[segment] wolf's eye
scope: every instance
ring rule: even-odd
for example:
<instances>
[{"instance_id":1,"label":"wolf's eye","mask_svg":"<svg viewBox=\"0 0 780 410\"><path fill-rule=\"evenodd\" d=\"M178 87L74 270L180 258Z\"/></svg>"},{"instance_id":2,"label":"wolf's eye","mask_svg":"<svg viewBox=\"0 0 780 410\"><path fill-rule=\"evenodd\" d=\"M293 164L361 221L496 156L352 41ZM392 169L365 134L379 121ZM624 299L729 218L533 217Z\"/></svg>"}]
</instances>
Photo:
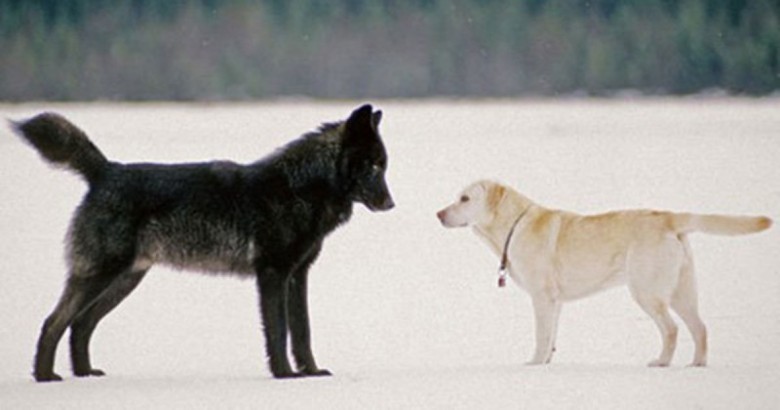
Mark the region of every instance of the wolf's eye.
<instances>
[{"instance_id":1,"label":"wolf's eye","mask_svg":"<svg viewBox=\"0 0 780 410\"><path fill-rule=\"evenodd\" d=\"M470 201L470 197L466 195L462 195L460 199L460 202L465 203Z\"/></svg>"}]
</instances>

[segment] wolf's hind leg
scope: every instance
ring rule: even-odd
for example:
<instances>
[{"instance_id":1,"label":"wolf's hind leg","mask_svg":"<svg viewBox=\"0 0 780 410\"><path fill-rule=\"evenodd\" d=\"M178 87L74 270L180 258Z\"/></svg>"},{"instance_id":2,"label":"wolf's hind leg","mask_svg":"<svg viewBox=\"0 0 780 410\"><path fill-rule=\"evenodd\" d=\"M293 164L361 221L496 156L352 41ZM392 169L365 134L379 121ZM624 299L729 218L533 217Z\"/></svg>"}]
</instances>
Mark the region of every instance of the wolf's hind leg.
<instances>
[{"instance_id":1,"label":"wolf's hind leg","mask_svg":"<svg viewBox=\"0 0 780 410\"><path fill-rule=\"evenodd\" d=\"M78 314L71 326L70 342L72 369L75 376L101 376L106 375L103 371L92 367L89 352L89 344L92 334L100 320L116 307L137 287L146 274L147 269L135 271L129 271L116 277L92 304Z\"/></svg>"},{"instance_id":2,"label":"wolf's hind leg","mask_svg":"<svg viewBox=\"0 0 780 410\"><path fill-rule=\"evenodd\" d=\"M55 355L57 346L65 330L73 321L78 312L91 303L109 284L110 280L99 277L82 277L71 275L67 281L62 295L56 307L44 322L38 342L34 366L34 378L39 382L63 380L60 376L54 372Z\"/></svg>"}]
</instances>

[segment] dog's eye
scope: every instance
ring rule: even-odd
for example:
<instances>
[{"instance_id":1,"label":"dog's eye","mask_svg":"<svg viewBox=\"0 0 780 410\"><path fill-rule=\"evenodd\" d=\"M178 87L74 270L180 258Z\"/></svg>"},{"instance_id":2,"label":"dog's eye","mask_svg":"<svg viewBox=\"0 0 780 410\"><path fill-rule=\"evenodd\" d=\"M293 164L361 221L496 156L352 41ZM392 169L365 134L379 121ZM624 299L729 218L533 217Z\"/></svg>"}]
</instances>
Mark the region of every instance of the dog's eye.
<instances>
[{"instance_id":1,"label":"dog's eye","mask_svg":"<svg viewBox=\"0 0 780 410\"><path fill-rule=\"evenodd\" d=\"M470 197L466 195L462 195L460 199L460 202L465 203L470 201Z\"/></svg>"},{"instance_id":2,"label":"dog's eye","mask_svg":"<svg viewBox=\"0 0 780 410\"><path fill-rule=\"evenodd\" d=\"M380 165L376 164L374 165L373 165L371 170L372 174L377 175L381 173L383 169Z\"/></svg>"}]
</instances>

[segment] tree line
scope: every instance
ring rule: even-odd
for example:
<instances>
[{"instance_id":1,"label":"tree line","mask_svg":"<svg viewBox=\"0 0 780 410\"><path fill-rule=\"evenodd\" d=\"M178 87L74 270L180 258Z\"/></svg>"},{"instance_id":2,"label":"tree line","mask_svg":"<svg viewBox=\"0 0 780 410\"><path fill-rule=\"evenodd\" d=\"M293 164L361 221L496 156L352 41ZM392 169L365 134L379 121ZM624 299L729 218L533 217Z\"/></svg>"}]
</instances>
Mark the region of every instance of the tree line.
<instances>
[{"instance_id":1,"label":"tree line","mask_svg":"<svg viewBox=\"0 0 780 410\"><path fill-rule=\"evenodd\" d=\"M355 0L65 0L0 0L0 100L240 100L296 95L324 98L413 98L433 96L502 97L580 93L603 96L626 88L650 94L687 94L715 88L737 94L764 95L780 89L780 0Z\"/></svg>"}]
</instances>

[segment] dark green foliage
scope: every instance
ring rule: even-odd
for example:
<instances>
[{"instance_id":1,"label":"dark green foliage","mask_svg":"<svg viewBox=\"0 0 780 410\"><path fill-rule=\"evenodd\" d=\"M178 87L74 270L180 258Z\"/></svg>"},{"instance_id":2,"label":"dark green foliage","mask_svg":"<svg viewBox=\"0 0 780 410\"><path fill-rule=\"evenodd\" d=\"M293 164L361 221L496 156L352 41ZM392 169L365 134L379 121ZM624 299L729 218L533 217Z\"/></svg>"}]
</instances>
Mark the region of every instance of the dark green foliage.
<instances>
[{"instance_id":1,"label":"dark green foliage","mask_svg":"<svg viewBox=\"0 0 780 410\"><path fill-rule=\"evenodd\" d=\"M134 100L247 99L289 95L335 98L387 97L552 95L582 91L598 95L629 88L651 93L685 94L718 87L738 94L761 95L780 89L780 0L486 0L363 0L168 0L94 0L42 1L0 0L0 100L56 99L61 100L124 99Z\"/></svg>"}]
</instances>

